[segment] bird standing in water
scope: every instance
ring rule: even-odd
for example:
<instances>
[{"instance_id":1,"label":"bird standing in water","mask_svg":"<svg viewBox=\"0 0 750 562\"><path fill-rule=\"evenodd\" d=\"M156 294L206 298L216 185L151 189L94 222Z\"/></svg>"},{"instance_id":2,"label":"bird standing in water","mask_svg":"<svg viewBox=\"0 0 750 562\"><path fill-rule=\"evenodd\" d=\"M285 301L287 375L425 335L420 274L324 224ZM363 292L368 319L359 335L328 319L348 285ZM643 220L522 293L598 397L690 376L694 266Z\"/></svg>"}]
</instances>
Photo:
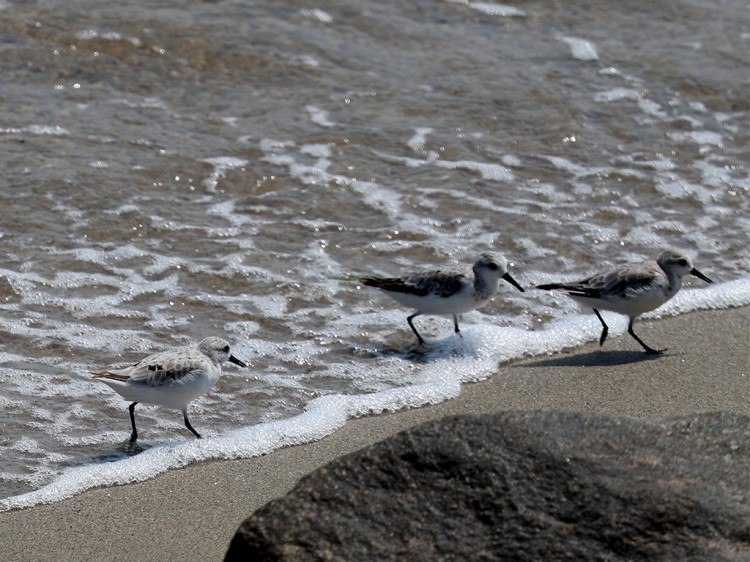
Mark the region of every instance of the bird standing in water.
<instances>
[{"instance_id":1,"label":"bird standing in water","mask_svg":"<svg viewBox=\"0 0 750 562\"><path fill-rule=\"evenodd\" d=\"M458 315L479 308L488 302L498 290L499 279L503 279L510 283L520 291L525 291L511 276L507 270L507 260L501 254L489 252L480 255L473 266L473 276L465 269L448 269L427 271L389 278L381 277L364 277L359 280L365 285L380 289L390 297L405 306L417 311L406 318L420 345L426 343L413 324L413 319L421 315L453 315L455 333L459 333Z\"/></svg>"},{"instance_id":2,"label":"bird standing in water","mask_svg":"<svg viewBox=\"0 0 750 562\"><path fill-rule=\"evenodd\" d=\"M629 316L628 332L643 348L649 354L662 354L666 349L659 350L652 348L642 341L633 331L634 320L641 314L656 309L674 296L682 287L682 279L686 274L691 274L710 284L711 280L693 267L692 259L682 251L668 250L661 253L657 260L636 264L625 264L596 274L581 281L570 283L556 283L540 285L535 288L546 290L563 290L573 299L583 306L592 308L602 324L603 328L599 341L602 346L608 334L608 327L598 310L614 311Z\"/></svg>"},{"instance_id":3,"label":"bird standing in water","mask_svg":"<svg viewBox=\"0 0 750 562\"><path fill-rule=\"evenodd\" d=\"M227 341L217 337L207 337L195 348L166 351L154 354L126 368L104 370L91 373L95 379L102 381L127 400L132 401L129 407L132 429L130 443L134 444L138 437L134 414L135 406L141 402L156 404L182 410L185 425L199 440L202 436L193 428L188 419L187 408L189 402L201 396L213 387L220 377L222 364L228 361L243 367L248 366L230 353L230 347Z\"/></svg>"}]
</instances>

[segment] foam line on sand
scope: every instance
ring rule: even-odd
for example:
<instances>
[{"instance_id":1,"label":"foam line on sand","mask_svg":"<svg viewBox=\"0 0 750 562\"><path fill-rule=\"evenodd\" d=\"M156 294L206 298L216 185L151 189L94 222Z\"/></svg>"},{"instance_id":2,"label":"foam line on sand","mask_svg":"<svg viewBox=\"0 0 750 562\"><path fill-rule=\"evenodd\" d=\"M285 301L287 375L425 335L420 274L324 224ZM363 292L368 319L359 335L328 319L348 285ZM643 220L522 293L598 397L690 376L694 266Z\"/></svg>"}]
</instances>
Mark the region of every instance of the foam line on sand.
<instances>
[{"instance_id":1,"label":"foam line on sand","mask_svg":"<svg viewBox=\"0 0 750 562\"><path fill-rule=\"evenodd\" d=\"M145 482L110 488L94 489L58 503L0 513L0 552L5 560L221 560L240 521L265 503L290 491L300 477L334 459L420 423L448 415L492 413L511 410L565 410L642 417L714 411L750 412L750 353L747 340L750 333L750 307L700 312L659 320L638 322L639 335L655 345L671 349L664 357L647 356L628 335L609 339L602 350L594 343L564 353L518 361L504 366L488 381L465 385L457 398L435 406L352 420L340 430L317 442L280 450L260 458L203 463L172 471Z\"/></svg>"}]
</instances>

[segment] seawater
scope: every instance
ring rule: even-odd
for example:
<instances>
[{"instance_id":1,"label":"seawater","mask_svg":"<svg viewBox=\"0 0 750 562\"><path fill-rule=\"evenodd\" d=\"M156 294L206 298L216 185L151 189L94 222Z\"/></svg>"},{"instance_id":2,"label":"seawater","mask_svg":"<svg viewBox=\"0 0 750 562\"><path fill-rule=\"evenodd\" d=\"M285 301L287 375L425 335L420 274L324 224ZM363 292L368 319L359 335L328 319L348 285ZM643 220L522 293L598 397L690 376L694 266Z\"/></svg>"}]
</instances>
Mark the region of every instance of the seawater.
<instances>
[{"instance_id":1,"label":"seawater","mask_svg":"<svg viewBox=\"0 0 750 562\"><path fill-rule=\"evenodd\" d=\"M460 338L448 318L422 317L416 321L431 347L418 351L401 307L357 282L357 276L472 263L483 250L501 251L511 261L511 273L524 287L560 279L576 279L618 261L654 258L664 246L684 248L715 285L694 281L651 317L750 304L750 219L748 163L748 21L743 2L678 2L679 6L528 2L509 4L449 1L173 3L137 1L115 5L73 0L64 8L0 2L4 38L0 114L0 242L0 510L59 500L94 486L130 483L201 460L252 457L331 434L353 417L434 404L458 395L461 384L502 375L502 364L521 357L545 354L598 339L599 321L561 296L517 291L505 283L492 303L463 317ZM193 344L209 334L226 337L249 370L227 366L215 389L191 405L191 421L206 439L186 437L179 412L141 405L137 415L145 451L130 457L122 449L130 431L126 402L87 375L93 369L133 362L154 351ZM625 332L626 319L609 314L612 338Z\"/></svg>"}]
</instances>

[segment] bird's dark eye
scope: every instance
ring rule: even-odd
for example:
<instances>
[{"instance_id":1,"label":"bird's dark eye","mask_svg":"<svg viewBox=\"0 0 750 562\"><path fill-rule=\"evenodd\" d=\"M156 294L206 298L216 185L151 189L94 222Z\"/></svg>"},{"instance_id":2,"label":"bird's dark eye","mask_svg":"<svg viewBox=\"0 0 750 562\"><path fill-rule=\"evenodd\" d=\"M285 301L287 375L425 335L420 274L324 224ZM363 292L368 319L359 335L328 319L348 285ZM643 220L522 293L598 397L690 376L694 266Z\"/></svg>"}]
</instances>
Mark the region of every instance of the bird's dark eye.
<instances>
[{"instance_id":1,"label":"bird's dark eye","mask_svg":"<svg viewBox=\"0 0 750 562\"><path fill-rule=\"evenodd\" d=\"M679 265L684 267L688 265L687 260L683 259L680 259L678 262Z\"/></svg>"},{"instance_id":2,"label":"bird's dark eye","mask_svg":"<svg viewBox=\"0 0 750 562\"><path fill-rule=\"evenodd\" d=\"M223 348L223 352L228 353L230 351L230 347L231 346L227 345Z\"/></svg>"},{"instance_id":3,"label":"bird's dark eye","mask_svg":"<svg viewBox=\"0 0 750 562\"><path fill-rule=\"evenodd\" d=\"M498 265L495 263L489 263L488 265L488 269L492 270L496 270L498 269Z\"/></svg>"}]
</instances>

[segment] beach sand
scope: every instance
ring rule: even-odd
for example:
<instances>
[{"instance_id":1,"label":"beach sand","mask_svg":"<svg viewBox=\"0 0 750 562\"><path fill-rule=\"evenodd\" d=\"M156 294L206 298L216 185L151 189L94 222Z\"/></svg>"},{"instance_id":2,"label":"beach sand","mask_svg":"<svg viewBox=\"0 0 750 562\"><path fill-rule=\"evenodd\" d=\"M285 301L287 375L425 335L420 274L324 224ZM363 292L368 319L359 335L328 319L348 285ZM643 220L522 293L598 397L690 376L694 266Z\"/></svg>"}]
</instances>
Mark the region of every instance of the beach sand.
<instances>
[{"instance_id":1,"label":"beach sand","mask_svg":"<svg viewBox=\"0 0 750 562\"><path fill-rule=\"evenodd\" d=\"M491 380L463 386L460 397L435 406L349 421L344 428L319 442L288 448L250 460L208 462L169 472L143 483L91 490L59 503L0 513L0 553L5 561L36 560L221 560L238 525L257 508L292 489L300 477L334 459L420 423L448 415L471 413L493 413L511 410L561 410L644 417L712 411L750 412L750 306L736 309L692 313L662 320L637 322L636 331L650 345L671 349L665 356L647 356L627 334L609 339L601 350L596 342L564 353L504 364Z\"/></svg>"}]
</instances>

